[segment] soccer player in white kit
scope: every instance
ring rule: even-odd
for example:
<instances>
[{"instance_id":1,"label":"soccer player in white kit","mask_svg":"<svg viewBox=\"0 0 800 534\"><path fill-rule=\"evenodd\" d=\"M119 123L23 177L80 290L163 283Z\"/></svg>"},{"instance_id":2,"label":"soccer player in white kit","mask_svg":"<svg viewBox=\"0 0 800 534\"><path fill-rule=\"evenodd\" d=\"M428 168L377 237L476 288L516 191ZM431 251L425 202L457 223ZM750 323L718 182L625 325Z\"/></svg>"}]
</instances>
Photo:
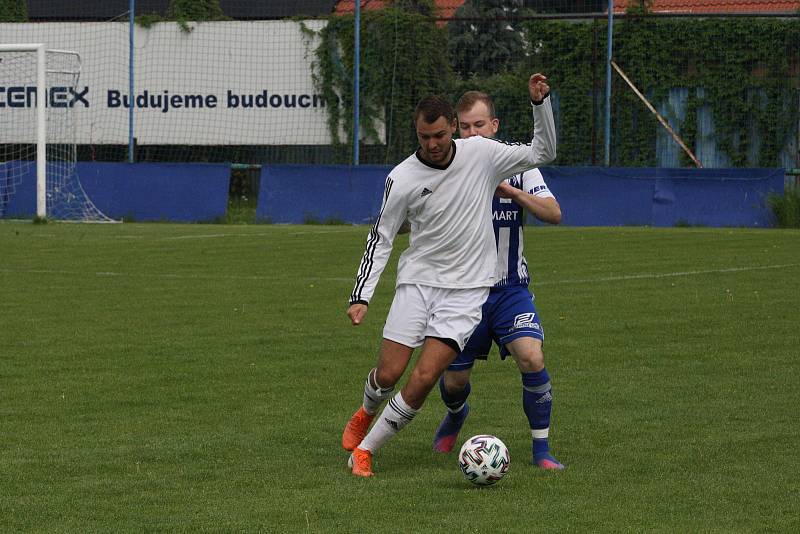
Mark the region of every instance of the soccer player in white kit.
<instances>
[{"instance_id":1,"label":"soccer player in white kit","mask_svg":"<svg viewBox=\"0 0 800 534\"><path fill-rule=\"evenodd\" d=\"M380 213L368 236L347 313L353 325L361 325L381 274L391 253L393 240L405 219L410 223L409 246L399 258L395 295L385 325L377 365L368 374L364 388L362 405L348 421L342 436L342 446L351 452L348 464L356 476L372 476L372 454L412 420L443 372L465 345L481 318L481 308L497 278L497 255L490 213L495 190L501 181L515 174L551 162L556 156L555 130L546 77L537 73L530 77L528 85L534 120L534 137L530 144L506 143L482 137L452 140L457 125L454 112L449 103L436 96L422 98L415 111L414 121L420 148L391 171L387 179ZM401 391L392 397L371 429L367 431L383 401L389 398L417 347L422 347L418 359Z\"/></svg>"},{"instance_id":2,"label":"soccer player in white kit","mask_svg":"<svg viewBox=\"0 0 800 534\"><path fill-rule=\"evenodd\" d=\"M449 366L439 381L441 396L448 409L434 436L433 449L446 454L451 451L469 412L470 374L476 358L486 359L493 342L497 344L503 359L510 354L517 363L522 378L522 406L530 427L532 436L532 463L542 469L561 470L565 466L551 455L548 442L552 400L550 377L545 367L543 351L544 329L529 288L530 278L527 261L523 253L523 234L525 211L531 212L540 221L558 225L561 220L560 206L548 187L539 169L532 169L502 182L493 200L492 215L497 247L500 279L491 289L489 297L483 306L482 319L463 350ZM494 138L499 126L491 96L477 91L469 91L460 98L456 106L460 137L465 138L477 135Z\"/></svg>"}]
</instances>

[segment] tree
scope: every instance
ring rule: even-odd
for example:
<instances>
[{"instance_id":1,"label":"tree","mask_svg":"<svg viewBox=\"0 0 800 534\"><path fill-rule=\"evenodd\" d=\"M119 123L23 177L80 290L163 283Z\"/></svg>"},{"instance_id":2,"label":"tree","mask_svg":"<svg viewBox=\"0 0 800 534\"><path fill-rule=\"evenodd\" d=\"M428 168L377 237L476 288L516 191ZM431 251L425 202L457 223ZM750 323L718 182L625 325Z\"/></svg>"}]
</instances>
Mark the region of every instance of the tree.
<instances>
[{"instance_id":1,"label":"tree","mask_svg":"<svg viewBox=\"0 0 800 534\"><path fill-rule=\"evenodd\" d=\"M171 0L168 15L169 19L183 21L196 21L223 20L227 19L220 5L220 0Z\"/></svg>"},{"instance_id":2,"label":"tree","mask_svg":"<svg viewBox=\"0 0 800 534\"><path fill-rule=\"evenodd\" d=\"M448 47L455 70L465 78L475 74L483 76L507 71L524 56L525 43L522 32L516 27L519 19L525 12L522 0L467 0L456 12L453 19L448 23Z\"/></svg>"},{"instance_id":3,"label":"tree","mask_svg":"<svg viewBox=\"0 0 800 534\"><path fill-rule=\"evenodd\" d=\"M27 22L28 18L27 5L27 0L0 0L0 22Z\"/></svg>"},{"instance_id":4,"label":"tree","mask_svg":"<svg viewBox=\"0 0 800 534\"><path fill-rule=\"evenodd\" d=\"M392 6L410 13L417 13L421 15L431 17L435 16L435 9L436 11L434 0L392 0Z\"/></svg>"}]
</instances>

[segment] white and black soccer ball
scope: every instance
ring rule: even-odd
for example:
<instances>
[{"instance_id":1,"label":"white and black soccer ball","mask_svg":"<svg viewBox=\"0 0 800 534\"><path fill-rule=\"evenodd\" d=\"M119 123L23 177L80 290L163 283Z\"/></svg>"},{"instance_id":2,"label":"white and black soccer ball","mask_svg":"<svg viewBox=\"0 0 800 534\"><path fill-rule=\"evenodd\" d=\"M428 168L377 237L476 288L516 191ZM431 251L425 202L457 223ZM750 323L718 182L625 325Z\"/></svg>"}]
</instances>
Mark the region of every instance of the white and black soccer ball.
<instances>
[{"instance_id":1,"label":"white and black soccer ball","mask_svg":"<svg viewBox=\"0 0 800 534\"><path fill-rule=\"evenodd\" d=\"M461 448L458 457L460 469L466 478L475 485L484 486L495 484L504 477L510 465L510 459L507 447L498 437L490 435L477 435L468 439Z\"/></svg>"}]
</instances>

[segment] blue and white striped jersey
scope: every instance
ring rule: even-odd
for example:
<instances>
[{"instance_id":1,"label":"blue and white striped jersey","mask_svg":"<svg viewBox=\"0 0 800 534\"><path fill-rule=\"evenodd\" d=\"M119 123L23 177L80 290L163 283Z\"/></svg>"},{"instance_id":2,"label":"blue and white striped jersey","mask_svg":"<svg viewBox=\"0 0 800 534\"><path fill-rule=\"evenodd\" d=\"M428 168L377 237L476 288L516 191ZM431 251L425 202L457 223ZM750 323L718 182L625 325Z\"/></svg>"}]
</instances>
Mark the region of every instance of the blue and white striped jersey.
<instances>
[{"instance_id":1,"label":"blue and white striped jersey","mask_svg":"<svg viewBox=\"0 0 800 534\"><path fill-rule=\"evenodd\" d=\"M530 279L527 262L523 254L524 246L523 237L525 210L511 199L495 197L492 204L492 215L498 259L498 280L495 284L494 288L510 287L519 285L528 286ZM549 190L539 169L532 169L521 174L517 174L506 181L514 187L541 198L555 198Z\"/></svg>"}]
</instances>

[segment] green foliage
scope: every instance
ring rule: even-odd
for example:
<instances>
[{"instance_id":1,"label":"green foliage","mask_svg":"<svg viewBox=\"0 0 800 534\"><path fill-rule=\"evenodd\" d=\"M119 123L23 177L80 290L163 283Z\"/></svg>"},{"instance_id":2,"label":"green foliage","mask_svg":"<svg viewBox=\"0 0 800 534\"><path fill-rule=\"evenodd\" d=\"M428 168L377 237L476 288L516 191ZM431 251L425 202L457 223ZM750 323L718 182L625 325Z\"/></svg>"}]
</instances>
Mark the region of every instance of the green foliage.
<instances>
[{"instance_id":1,"label":"green foliage","mask_svg":"<svg viewBox=\"0 0 800 534\"><path fill-rule=\"evenodd\" d=\"M0 22L27 22L28 18L27 0L0 0Z\"/></svg>"},{"instance_id":2,"label":"green foliage","mask_svg":"<svg viewBox=\"0 0 800 534\"><path fill-rule=\"evenodd\" d=\"M163 17L155 13L145 14L139 15L135 17L136 24L143 28L150 28L156 23L166 21L176 21L183 32L190 33L194 28L188 24L191 22L227 20L231 19L225 15L220 5L220 0L171 0L166 16Z\"/></svg>"},{"instance_id":3,"label":"green foliage","mask_svg":"<svg viewBox=\"0 0 800 534\"><path fill-rule=\"evenodd\" d=\"M603 88L598 84L603 72L601 68L603 57L600 52L606 46L600 41L601 30L606 25L597 23L579 24L534 19L525 23L524 27L527 35L536 36L530 40L528 57L517 70L517 76L525 81L531 72L543 72L548 76L553 90L553 104L556 109L558 140L558 163L566 165L592 164L592 150L597 138L602 139L602 134L593 130L596 120L601 116L602 110L599 106ZM506 110L498 108L501 121ZM513 136L517 139L526 137Z\"/></svg>"},{"instance_id":4,"label":"green foliage","mask_svg":"<svg viewBox=\"0 0 800 534\"><path fill-rule=\"evenodd\" d=\"M436 8L434 0L390 0L393 7L397 9L415 13L425 16L431 17L435 16L435 12Z\"/></svg>"},{"instance_id":5,"label":"green foliage","mask_svg":"<svg viewBox=\"0 0 800 534\"><path fill-rule=\"evenodd\" d=\"M361 119L365 143L377 143L384 117L388 143L381 162L397 163L417 146L407 120L418 98L429 93L444 93L454 100L466 89L480 89L494 94L501 123L500 137L525 140L531 132L524 83L532 72L545 72L552 83L559 144L559 165L592 165L602 161L607 26L604 20L577 22L535 18L496 22L499 1L471 0L459 12L492 19L474 31L463 21L453 20L443 29L421 15L397 8L367 12L362 19ZM734 166L781 166L780 153L796 130L800 111L800 18L662 18L647 15L649 3L641 3L636 14L617 22L614 34L614 60L695 151L702 117L713 117L714 143ZM315 51L314 75L318 87L327 98L330 130L341 145L342 161L346 161L351 137L353 17L332 17ZM612 166L657 166L657 141L665 135L658 121L615 72L612 83ZM517 51L519 32L509 32L505 41L499 28L510 24L524 34L522 51ZM483 34L491 35L496 47L479 42ZM453 68L445 63L442 50L450 50ZM680 165L693 165L687 156L681 153ZM681 108L671 108L670 99Z\"/></svg>"},{"instance_id":6,"label":"green foliage","mask_svg":"<svg viewBox=\"0 0 800 534\"><path fill-rule=\"evenodd\" d=\"M248 197L230 197L227 208L226 215L216 222L223 224L234 224L239 225L255 223L256 217L256 200Z\"/></svg>"},{"instance_id":7,"label":"green foliage","mask_svg":"<svg viewBox=\"0 0 800 534\"><path fill-rule=\"evenodd\" d=\"M447 42L446 34L429 18L413 12L392 7L384 10L365 12L361 19L360 119L363 143L378 143L381 129L385 133L386 147L383 162L395 162L411 153L417 146L416 138L410 126L415 106L422 97L429 94L446 94L454 78L445 53ZM352 137L354 119L352 115L353 95L354 20L351 15L330 18L326 27L319 32L319 43L316 49L313 73L315 85L325 99L330 133L339 149L337 159L341 162L351 161L351 146L346 144ZM340 128L346 132L345 141L340 135Z\"/></svg>"},{"instance_id":8,"label":"green foliage","mask_svg":"<svg viewBox=\"0 0 800 534\"><path fill-rule=\"evenodd\" d=\"M139 26L146 29L150 28L156 23L164 21L165 19L159 15L154 13L149 14L137 15L135 18L135 23Z\"/></svg>"},{"instance_id":9,"label":"green foliage","mask_svg":"<svg viewBox=\"0 0 800 534\"><path fill-rule=\"evenodd\" d=\"M456 12L454 18L447 23L448 35L448 49L456 69L461 76L466 77L477 74L488 75L506 71L522 56L524 48L523 36L514 20L525 12L522 0L467 0Z\"/></svg>"},{"instance_id":10,"label":"green foliage","mask_svg":"<svg viewBox=\"0 0 800 534\"><path fill-rule=\"evenodd\" d=\"M176 21L184 32L190 33L193 28L189 26L189 22L224 20L230 19L224 13L220 5L220 0L171 0L167 15L167 19Z\"/></svg>"},{"instance_id":11,"label":"green foliage","mask_svg":"<svg viewBox=\"0 0 800 534\"><path fill-rule=\"evenodd\" d=\"M800 228L800 185L795 184L786 188L782 196L773 194L768 198L768 202L776 218L776 226L783 228Z\"/></svg>"},{"instance_id":12,"label":"green foliage","mask_svg":"<svg viewBox=\"0 0 800 534\"><path fill-rule=\"evenodd\" d=\"M626 14L630 16L633 15L643 15L649 13L652 6L652 0L637 0L633 1L629 1L626 8Z\"/></svg>"},{"instance_id":13,"label":"green foliage","mask_svg":"<svg viewBox=\"0 0 800 534\"><path fill-rule=\"evenodd\" d=\"M706 107L713 118L717 148L729 157L733 166L780 166L779 153L798 121L797 79L789 76L789 60L800 60L800 20L752 19L660 19L644 17L626 20L615 34L615 58L644 93L655 102L663 102L671 88L687 88L689 94L688 113L678 129L688 126L690 134L696 125L696 110ZM756 161L748 158L749 144L753 139L751 127L760 133L761 143ZM655 142L640 145L637 150L655 151ZM616 99L615 105L632 105ZM630 132L637 133L629 121Z\"/></svg>"},{"instance_id":14,"label":"green foliage","mask_svg":"<svg viewBox=\"0 0 800 534\"><path fill-rule=\"evenodd\" d=\"M220 0L171 0L167 16L171 19L178 20L182 19L188 21L224 20L229 19L225 15L220 5Z\"/></svg>"},{"instance_id":15,"label":"green foliage","mask_svg":"<svg viewBox=\"0 0 800 534\"><path fill-rule=\"evenodd\" d=\"M681 118L668 109L667 118L691 148L696 140L699 109L707 109L713 118L717 148L729 157L733 166L780 166L779 153L796 127L798 118L798 79L789 75L791 61L800 61L800 19L661 19L654 17L628 17L614 27L614 58L632 81L656 107L667 101L672 89L686 89L685 116ZM579 24L536 20L527 25L528 34L536 35L543 47L531 62L549 74L560 102L559 151L561 164L587 164L587 150L591 148L587 125L595 124L602 111L606 29L603 23ZM651 166L656 164L656 137L661 126L620 77L614 74L612 93L612 164L623 166ZM748 156L754 130L759 132L761 140L756 159ZM691 163L684 155L682 164Z\"/></svg>"}]
</instances>

